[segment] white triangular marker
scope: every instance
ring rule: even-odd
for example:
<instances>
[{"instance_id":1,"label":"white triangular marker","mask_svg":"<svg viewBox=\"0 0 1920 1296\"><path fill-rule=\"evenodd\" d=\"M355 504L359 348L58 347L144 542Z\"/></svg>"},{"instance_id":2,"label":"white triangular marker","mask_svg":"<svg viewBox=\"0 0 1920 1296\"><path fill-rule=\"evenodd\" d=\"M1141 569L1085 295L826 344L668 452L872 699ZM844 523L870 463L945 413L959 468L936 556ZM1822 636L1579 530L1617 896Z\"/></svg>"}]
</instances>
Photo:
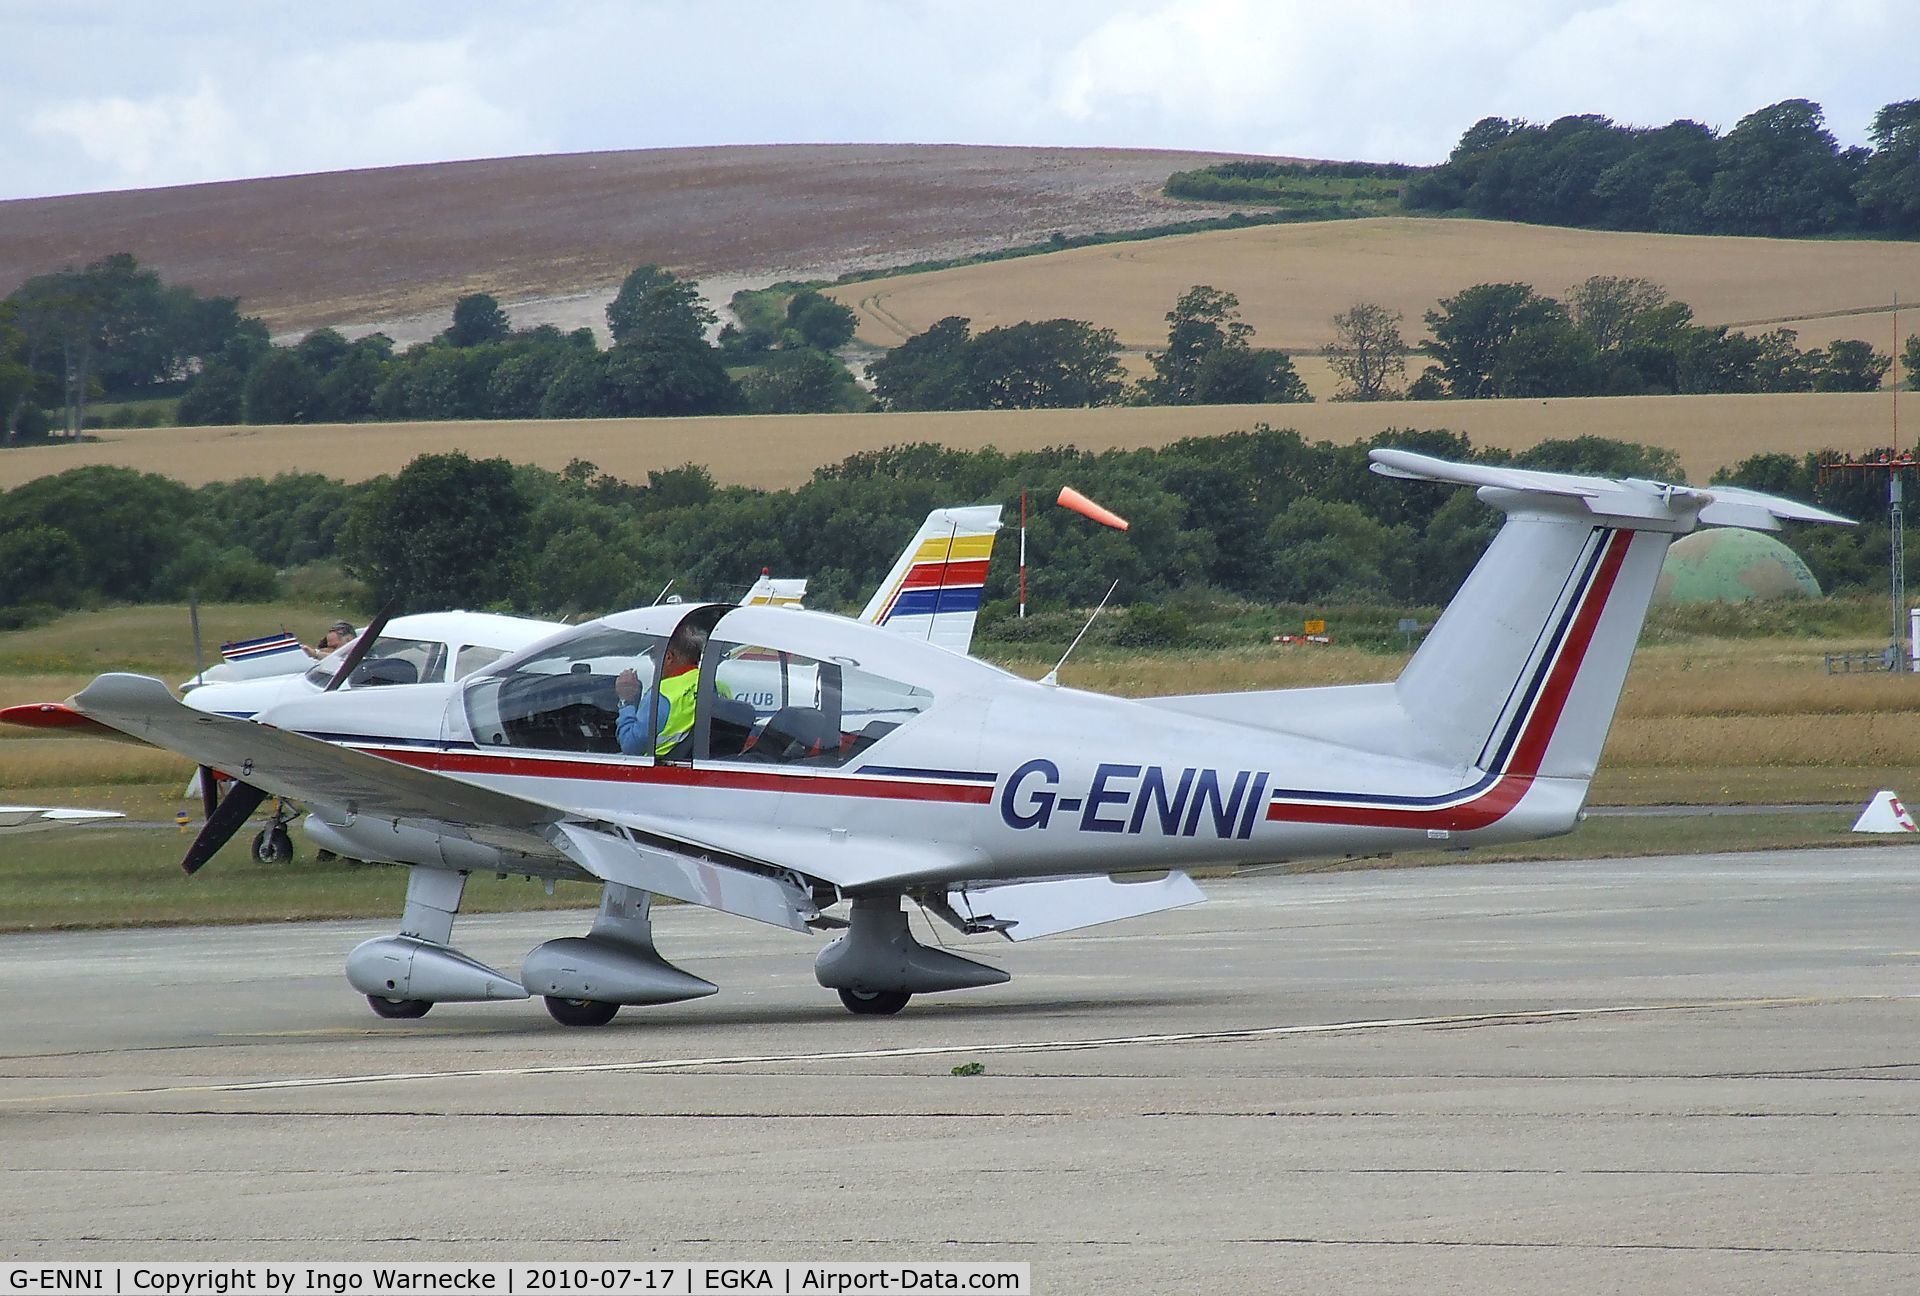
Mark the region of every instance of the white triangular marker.
<instances>
[{"instance_id":1,"label":"white triangular marker","mask_svg":"<svg viewBox=\"0 0 1920 1296\"><path fill-rule=\"evenodd\" d=\"M1896 794L1889 790L1881 790L1868 805L1853 826L1852 831L1859 833L1909 833L1920 832L1920 828Z\"/></svg>"}]
</instances>

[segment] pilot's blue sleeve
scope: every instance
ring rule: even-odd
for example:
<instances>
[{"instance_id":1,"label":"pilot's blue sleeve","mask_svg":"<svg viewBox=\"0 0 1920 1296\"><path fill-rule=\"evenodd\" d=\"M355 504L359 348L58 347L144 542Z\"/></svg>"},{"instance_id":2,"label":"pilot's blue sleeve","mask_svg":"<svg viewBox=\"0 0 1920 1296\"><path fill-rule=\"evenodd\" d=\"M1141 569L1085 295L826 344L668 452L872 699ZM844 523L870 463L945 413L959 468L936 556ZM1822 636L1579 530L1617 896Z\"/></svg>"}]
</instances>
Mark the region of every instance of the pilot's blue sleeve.
<instances>
[{"instance_id":1,"label":"pilot's blue sleeve","mask_svg":"<svg viewBox=\"0 0 1920 1296\"><path fill-rule=\"evenodd\" d=\"M650 754L646 751L648 728L642 719L639 708L640 702L621 705L617 714L616 733L621 751L628 755ZM658 733L665 727L671 706L652 689L640 701L651 697L655 713L653 732Z\"/></svg>"}]
</instances>

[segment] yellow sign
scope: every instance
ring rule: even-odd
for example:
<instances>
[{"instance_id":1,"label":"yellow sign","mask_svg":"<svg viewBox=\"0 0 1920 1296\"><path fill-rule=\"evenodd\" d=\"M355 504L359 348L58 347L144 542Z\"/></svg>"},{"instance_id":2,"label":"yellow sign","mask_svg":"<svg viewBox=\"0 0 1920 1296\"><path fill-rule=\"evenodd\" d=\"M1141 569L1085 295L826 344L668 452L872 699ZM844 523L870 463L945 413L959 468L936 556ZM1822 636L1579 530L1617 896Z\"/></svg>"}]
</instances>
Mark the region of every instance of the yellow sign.
<instances>
[{"instance_id":1,"label":"yellow sign","mask_svg":"<svg viewBox=\"0 0 1920 1296\"><path fill-rule=\"evenodd\" d=\"M1326 631L1326 624L1324 619L1311 619L1305 621L1303 633L1310 635L1323 635Z\"/></svg>"}]
</instances>

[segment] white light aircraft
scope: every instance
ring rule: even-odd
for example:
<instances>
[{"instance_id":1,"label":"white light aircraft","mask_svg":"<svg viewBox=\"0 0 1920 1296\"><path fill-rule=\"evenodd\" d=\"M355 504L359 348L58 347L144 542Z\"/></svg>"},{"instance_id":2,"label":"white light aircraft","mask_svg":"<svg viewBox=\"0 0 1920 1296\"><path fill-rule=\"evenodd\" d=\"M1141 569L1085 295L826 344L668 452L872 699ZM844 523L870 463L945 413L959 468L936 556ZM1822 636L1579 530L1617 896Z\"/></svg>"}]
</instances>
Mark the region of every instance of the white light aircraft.
<instances>
[{"instance_id":1,"label":"white light aircraft","mask_svg":"<svg viewBox=\"0 0 1920 1296\"><path fill-rule=\"evenodd\" d=\"M48 830L58 828L93 825L124 818L120 812L87 809L20 806L0 806L0 834L7 834Z\"/></svg>"},{"instance_id":2,"label":"white light aircraft","mask_svg":"<svg viewBox=\"0 0 1920 1296\"><path fill-rule=\"evenodd\" d=\"M840 932L815 958L815 978L857 1013L894 1013L917 994L1002 983L1006 971L918 941L907 924L906 900L965 933L998 932L1015 941L1201 900L1182 869L1513 841L1569 832L1581 812L1668 542L1704 523L1777 529L1782 519L1845 522L1826 511L1750 492L1453 464L1406 452L1374 450L1373 469L1392 477L1470 485L1507 520L1397 681L1382 684L1127 700L1027 681L972 659L831 615L715 605L641 608L582 625L456 683L282 703L252 722L192 711L153 678L104 674L70 702L84 717L230 772L240 781L187 854L188 871L202 864L269 790L309 805L308 832L340 853L412 867L399 933L365 942L348 956L347 978L383 1017L417 1017L436 1003L540 996L563 1024L603 1024L621 1007L712 994L716 986L671 964L654 948L650 900L660 894L803 933ZM600 883L603 899L590 931L534 948L514 975L479 963L450 943L466 876L474 870ZM669 639L696 639L706 631L692 734L662 757L624 755L616 738L612 688L616 669L655 673ZM781 682L772 710L729 700L715 682L747 667Z\"/></svg>"},{"instance_id":3,"label":"white light aircraft","mask_svg":"<svg viewBox=\"0 0 1920 1296\"><path fill-rule=\"evenodd\" d=\"M933 509L870 600L860 620L965 653L969 649L1001 509L990 505ZM465 611L405 614L384 623L375 643L340 687L344 689L458 681L491 663L569 628L560 622ZM325 694L355 645L349 643L318 662L311 660L289 633L222 647L240 654L182 686L191 707L244 719L281 702ZM742 606L797 607L805 592L805 579L773 578L764 572L742 600ZM240 673L218 674L238 666Z\"/></svg>"}]
</instances>

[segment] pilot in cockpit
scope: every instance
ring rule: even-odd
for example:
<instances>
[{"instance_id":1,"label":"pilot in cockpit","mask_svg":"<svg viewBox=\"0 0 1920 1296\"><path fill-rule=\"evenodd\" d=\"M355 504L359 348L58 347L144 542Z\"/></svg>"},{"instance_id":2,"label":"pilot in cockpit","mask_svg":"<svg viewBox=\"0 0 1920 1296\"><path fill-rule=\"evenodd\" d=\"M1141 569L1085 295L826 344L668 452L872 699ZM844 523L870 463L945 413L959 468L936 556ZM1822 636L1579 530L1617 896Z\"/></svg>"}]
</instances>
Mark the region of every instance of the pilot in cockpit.
<instances>
[{"instance_id":1,"label":"pilot in cockpit","mask_svg":"<svg viewBox=\"0 0 1920 1296\"><path fill-rule=\"evenodd\" d=\"M659 757L667 756L692 735L702 662L708 637L707 627L692 617L678 625L664 649L659 686L647 689L644 706L639 675L632 667L621 672L614 684L620 705L615 723L620 750L627 755L645 754L649 728L656 734L652 753ZM716 693L729 699L733 694L723 682L716 681ZM652 711L651 727L646 716Z\"/></svg>"}]
</instances>

